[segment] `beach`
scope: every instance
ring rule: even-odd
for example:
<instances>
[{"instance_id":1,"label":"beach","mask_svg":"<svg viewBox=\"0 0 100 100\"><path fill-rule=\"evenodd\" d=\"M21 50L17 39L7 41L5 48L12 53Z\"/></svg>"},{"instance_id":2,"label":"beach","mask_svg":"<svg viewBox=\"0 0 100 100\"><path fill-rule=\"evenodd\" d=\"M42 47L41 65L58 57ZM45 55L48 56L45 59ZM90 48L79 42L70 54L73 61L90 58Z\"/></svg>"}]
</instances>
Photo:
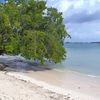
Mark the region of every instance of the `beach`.
<instances>
[{"instance_id":1,"label":"beach","mask_svg":"<svg viewBox=\"0 0 100 100\"><path fill-rule=\"evenodd\" d=\"M22 72L15 71L11 71L7 69L6 71L2 72L0 72L0 96L1 100L99 100L100 96L100 85L99 87L100 82L100 78L98 77L91 76L87 76L87 75L71 71L69 71L65 74L63 74L65 73L55 69L49 70L46 67L46 70L42 69L44 67L39 67L39 68L35 66L35 72L34 70ZM42 71L38 71L41 68ZM38 70L36 70L37 68Z\"/></svg>"},{"instance_id":2,"label":"beach","mask_svg":"<svg viewBox=\"0 0 100 100\"><path fill-rule=\"evenodd\" d=\"M47 82L49 84L51 84L70 91L70 90L75 92L80 93L87 95L91 97L98 98L100 98L100 77L89 75L80 73L73 71L60 72L57 70L58 71L53 70L52 71L38 72L30 72L26 74L30 77L33 77L39 80Z\"/></svg>"},{"instance_id":3,"label":"beach","mask_svg":"<svg viewBox=\"0 0 100 100\"><path fill-rule=\"evenodd\" d=\"M100 77L98 76L87 74L75 71L69 70L63 70L48 66L49 65L34 65L34 63L25 59L20 56L15 56L3 55L5 56L0 56L0 59L1 63L4 63L8 65L10 67L5 68L5 71L0 71L0 96L1 100L100 100Z\"/></svg>"},{"instance_id":4,"label":"beach","mask_svg":"<svg viewBox=\"0 0 100 100\"><path fill-rule=\"evenodd\" d=\"M55 70L47 70L43 72L41 71L37 72L33 72L31 71L28 73L25 74L32 78L34 77L35 79L43 81L47 83L55 86L60 87L60 88L66 90L63 92L62 90L61 93L65 95L70 94L72 98L74 98L76 100L99 100L100 96L100 77L84 74L73 71L68 71L70 70L63 72L62 72L58 70L54 69Z\"/></svg>"},{"instance_id":5,"label":"beach","mask_svg":"<svg viewBox=\"0 0 100 100\"><path fill-rule=\"evenodd\" d=\"M44 89L41 87L37 85L33 84L30 82L28 82L24 80L13 77L9 76L11 75L6 75L8 74L4 72L0 72L0 100L70 100L66 98L69 96L64 96L48 90Z\"/></svg>"},{"instance_id":6,"label":"beach","mask_svg":"<svg viewBox=\"0 0 100 100\"><path fill-rule=\"evenodd\" d=\"M100 32L99 34L100 28L100 0L42 0L0 0L0 59L0 100L100 100Z\"/></svg>"}]
</instances>

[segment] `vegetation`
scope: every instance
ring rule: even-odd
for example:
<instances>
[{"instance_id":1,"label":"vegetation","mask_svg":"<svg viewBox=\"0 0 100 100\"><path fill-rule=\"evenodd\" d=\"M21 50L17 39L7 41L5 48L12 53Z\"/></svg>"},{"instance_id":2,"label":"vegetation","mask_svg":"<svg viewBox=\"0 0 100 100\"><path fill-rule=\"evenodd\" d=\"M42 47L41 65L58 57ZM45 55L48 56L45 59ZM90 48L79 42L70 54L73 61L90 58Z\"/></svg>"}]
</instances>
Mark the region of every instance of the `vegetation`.
<instances>
[{"instance_id":1,"label":"vegetation","mask_svg":"<svg viewBox=\"0 0 100 100\"><path fill-rule=\"evenodd\" d=\"M4 3L0 3L0 49L6 51L6 53L11 54L20 54L25 57L29 59L32 58L32 59L41 61L41 63L44 63L45 59L57 63L62 61L65 57L65 50L63 46L64 44L63 42L65 37L68 36L67 31L66 33L65 27L63 23L62 13L57 11L57 9L55 8L48 8L45 1L35 0L6 0L8 1Z\"/></svg>"}]
</instances>

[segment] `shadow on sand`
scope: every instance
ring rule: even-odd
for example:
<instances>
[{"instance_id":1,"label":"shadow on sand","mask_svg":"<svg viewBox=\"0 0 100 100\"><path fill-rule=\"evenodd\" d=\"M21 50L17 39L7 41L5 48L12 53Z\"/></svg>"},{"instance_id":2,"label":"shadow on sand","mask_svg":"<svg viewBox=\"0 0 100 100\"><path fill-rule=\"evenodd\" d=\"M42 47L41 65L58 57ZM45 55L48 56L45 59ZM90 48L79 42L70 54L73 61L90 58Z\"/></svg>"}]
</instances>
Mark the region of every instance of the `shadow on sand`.
<instances>
[{"instance_id":1,"label":"shadow on sand","mask_svg":"<svg viewBox=\"0 0 100 100\"><path fill-rule=\"evenodd\" d=\"M0 59L0 64L4 64L8 65L9 66L5 68L4 71L11 72L11 71L14 72L19 72L28 73L30 71L35 71L33 72L41 71L52 70L52 68L49 68L48 65L43 65L33 62L35 63L31 62L19 61L15 60L14 62L13 60L11 61L8 60L4 62L1 62L3 60ZM6 62L7 63L5 63L5 62Z\"/></svg>"}]
</instances>

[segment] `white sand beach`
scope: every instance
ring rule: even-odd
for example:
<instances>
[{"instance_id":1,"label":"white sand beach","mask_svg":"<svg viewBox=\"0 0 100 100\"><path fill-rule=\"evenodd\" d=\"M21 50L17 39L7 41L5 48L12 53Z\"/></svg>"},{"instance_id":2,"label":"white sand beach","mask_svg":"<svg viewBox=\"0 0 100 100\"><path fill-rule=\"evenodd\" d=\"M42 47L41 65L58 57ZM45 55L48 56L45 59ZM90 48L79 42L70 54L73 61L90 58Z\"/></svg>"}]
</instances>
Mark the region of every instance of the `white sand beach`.
<instances>
[{"instance_id":1,"label":"white sand beach","mask_svg":"<svg viewBox=\"0 0 100 100\"><path fill-rule=\"evenodd\" d=\"M90 93L86 94L85 95L84 91L81 90L81 92L73 89L74 90L70 89L73 87L75 88L77 83L72 83L76 85L71 86L73 85L71 83L70 85L66 84L69 88L67 89L66 87L65 89L59 86L61 84L55 85L57 84L53 85L51 84L52 82L49 84L45 81L41 81L42 79L39 80L39 76L37 79L35 75L34 79L33 77L28 75L28 74L16 72L0 72L0 99L3 100L99 100L99 97L96 97L91 94L94 92L95 94L95 91L90 91L92 92L89 94ZM91 87L91 90L95 89L94 88L100 93L98 90L100 90L96 87ZM72 81L72 79L68 81L68 83ZM48 73L44 72L45 75ZM83 87L84 89L84 84ZM81 86L80 88L82 88ZM87 91L85 92L87 93ZM38 73L39 75L39 72ZM41 75L41 72L40 73Z\"/></svg>"},{"instance_id":2,"label":"white sand beach","mask_svg":"<svg viewBox=\"0 0 100 100\"><path fill-rule=\"evenodd\" d=\"M50 69L45 66L34 66L29 64L25 61L26 62L20 62L20 60L12 59L14 58L10 56L6 56L6 58L1 56L1 61L6 62L10 65L9 68L6 68L5 71L0 71L0 100L100 100L100 77L92 76L72 71L63 71L54 69Z\"/></svg>"},{"instance_id":3,"label":"white sand beach","mask_svg":"<svg viewBox=\"0 0 100 100\"><path fill-rule=\"evenodd\" d=\"M18 76L15 77L17 78L9 76L11 73L8 75L4 73L6 72L0 72L0 100L67 100L67 97L62 95L59 95L51 91L44 89L41 87L37 85L33 84L32 83L21 79L19 81ZM14 75L16 74L11 74Z\"/></svg>"}]
</instances>

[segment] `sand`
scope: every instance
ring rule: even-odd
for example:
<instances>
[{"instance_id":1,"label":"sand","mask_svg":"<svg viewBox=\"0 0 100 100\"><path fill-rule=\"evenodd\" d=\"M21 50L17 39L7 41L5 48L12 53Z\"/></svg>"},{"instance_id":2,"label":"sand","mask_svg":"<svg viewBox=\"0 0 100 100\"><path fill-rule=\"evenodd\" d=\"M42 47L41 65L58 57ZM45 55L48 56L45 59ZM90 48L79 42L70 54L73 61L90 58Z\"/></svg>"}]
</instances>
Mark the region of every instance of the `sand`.
<instances>
[{"instance_id":1,"label":"sand","mask_svg":"<svg viewBox=\"0 0 100 100\"><path fill-rule=\"evenodd\" d=\"M91 94L89 95L84 93L76 91L77 90L71 90L70 88L66 89L62 88L58 85L49 84L45 81L38 80L38 77L37 79L35 75L34 78L30 76L27 76L29 75L24 73L18 72L0 72L0 100L99 100L99 98L97 97L92 96ZM44 70L44 72L46 76L46 72ZM49 71L53 73L51 70ZM74 84L76 84L75 82ZM41 72L40 73L41 75ZM70 86L71 88L71 85Z\"/></svg>"},{"instance_id":2,"label":"sand","mask_svg":"<svg viewBox=\"0 0 100 100\"><path fill-rule=\"evenodd\" d=\"M62 72L60 71L50 70L48 71L43 71L45 72L41 71L35 72L31 71L28 73L25 74L29 76L29 77L33 77L39 80L44 81L49 84L51 84L57 86L66 90L71 94L72 94L74 98L80 98L75 100L100 100L100 77L92 76L91 76L84 74L72 71L68 71ZM75 93L76 95L76 96L74 95ZM84 98L86 99L81 99Z\"/></svg>"},{"instance_id":3,"label":"sand","mask_svg":"<svg viewBox=\"0 0 100 100\"><path fill-rule=\"evenodd\" d=\"M33 66L33 63L25 60L26 61L19 60L20 56L9 56L5 55L7 56L0 56L0 61L5 63L9 64L9 68L6 68L6 71L2 72L0 72L0 100L100 100L100 77L97 77L80 73L72 71L63 71L55 69L49 69L45 67L47 66Z\"/></svg>"},{"instance_id":4,"label":"sand","mask_svg":"<svg viewBox=\"0 0 100 100\"><path fill-rule=\"evenodd\" d=\"M42 87L39 86L31 83L32 82L28 82L24 80L13 77L11 77L11 73L8 74L7 72L5 75L5 72L0 72L0 100L69 100L71 99L67 99L68 95L67 97L53 92L42 88ZM13 72L12 75L15 75Z\"/></svg>"}]
</instances>

